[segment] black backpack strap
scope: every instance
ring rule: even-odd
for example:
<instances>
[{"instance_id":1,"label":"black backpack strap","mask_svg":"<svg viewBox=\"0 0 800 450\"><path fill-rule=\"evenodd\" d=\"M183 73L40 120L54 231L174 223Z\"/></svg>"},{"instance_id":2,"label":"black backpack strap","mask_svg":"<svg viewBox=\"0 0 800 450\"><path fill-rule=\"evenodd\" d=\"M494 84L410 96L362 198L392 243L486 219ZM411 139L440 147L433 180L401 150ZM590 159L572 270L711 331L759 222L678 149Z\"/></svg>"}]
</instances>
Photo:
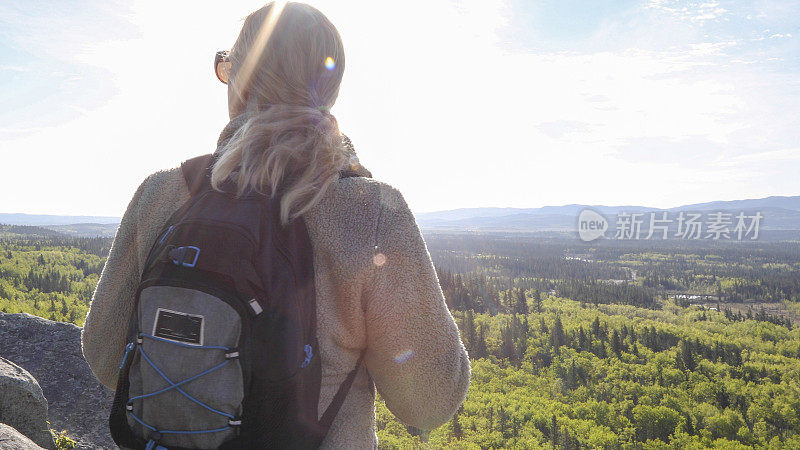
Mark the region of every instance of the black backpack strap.
<instances>
[{"instance_id":1,"label":"black backpack strap","mask_svg":"<svg viewBox=\"0 0 800 450\"><path fill-rule=\"evenodd\" d=\"M324 430L325 434L329 430L335 417L342 405L362 364L366 350L362 350L356 365L354 369L349 373L344 381L343 381L330 404L323 414L319 421L320 429Z\"/></svg>"},{"instance_id":2,"label":"black backpack strap","mask_svg":"<svg viewBox=\"0 0 800 450\"><path fill-rule=\"evenodd\" d=\"M181 165L182 172L192 197L207 189L211 189L210 178L211 168L216 157L212 154L206 154L184 161Z\"/></svg>"}]
</instances>

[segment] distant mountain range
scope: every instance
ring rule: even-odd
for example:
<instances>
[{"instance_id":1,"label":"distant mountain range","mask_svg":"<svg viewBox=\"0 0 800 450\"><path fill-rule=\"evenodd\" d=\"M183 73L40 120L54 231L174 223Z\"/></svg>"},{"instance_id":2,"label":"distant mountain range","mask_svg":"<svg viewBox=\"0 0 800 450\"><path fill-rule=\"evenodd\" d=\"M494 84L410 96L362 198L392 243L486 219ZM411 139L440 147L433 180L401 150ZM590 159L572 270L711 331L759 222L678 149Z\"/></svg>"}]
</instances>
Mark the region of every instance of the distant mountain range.
<instances>
[{"instance_id":1,"label":"distant mountain range","mask_svg":"<svg viewBox=\"0 0 800 450\"><path fill-rule=\"evenodd\" d=\"M760 199L752 199L728 201L719 201L686 205L667 209L636 205L614 206L573 204L561 206L548 206L537 208L466 208L417 214L416 219L422 229L433 230L509 231L528 232L551 231L575 232L579 213L587 208L593 210L606 217L611 223L615 223L615 217L621 213L642 213L657 212L659 218L665 211L669 218L675 219L680 212L690 212L706 214L720 212L735 216L741 212L749 216L760 212L763 217L760 228L768 230L800 230L800 196L773 196Z\"/></svg>"},{"instance_id":2,"label":"distant mountain range","mask_svg":"<svg viewBox=\"0 0 800 450\"><path fill-rule=\"evenodd\" d=\"M613 224L617 215L621 213L633 213L666 212L670 218L676 218L679 212L693 212L706 214L720 212L736 215L742 212L750 216L759 211L763 217L760 227L765 230L800 230L800 196L772 196L767 198L724 201L692 204L666 209L635 205L615 206L574 204L559 206L548 206L537 208L505 208L501 207L469 208L422 213L416 215L417 222L423 230L460 231L558 232L575 232L577 219L581 211L590 208L604 216ZM97 216L72 216L13 214L0 213L0 224L19 225L35 225L73 236L113 236L120 221L119 217Z\"/></svg>"},{"instance_id":3,"label":"distant mountain range","mask_svg":"<svg viewBox=\"0 0 800 450\"><path fill-rule=\"evenodd\" d=\"M11 225L33 226L40 227L55 231L71 236L83 237L104 236L114 236L120 221L120 217L100 216L73 216L51 215L38 215L18 213L0 213L0 224Z\"/></svg>"},{"instance_id":4,"label":"distant mountain range","mask_svg":"<svg viewBox=\"0 0 800 450\"><path fill-rule=\"evenodd\" d=\"M121 221L119 217L101 216L73 216L51 215L41 215L17 213L0 213L0 223L11 225L24 225L43 226L66 225L81 223L112 224L117 224Z\"/></svg>"}]
</instances>

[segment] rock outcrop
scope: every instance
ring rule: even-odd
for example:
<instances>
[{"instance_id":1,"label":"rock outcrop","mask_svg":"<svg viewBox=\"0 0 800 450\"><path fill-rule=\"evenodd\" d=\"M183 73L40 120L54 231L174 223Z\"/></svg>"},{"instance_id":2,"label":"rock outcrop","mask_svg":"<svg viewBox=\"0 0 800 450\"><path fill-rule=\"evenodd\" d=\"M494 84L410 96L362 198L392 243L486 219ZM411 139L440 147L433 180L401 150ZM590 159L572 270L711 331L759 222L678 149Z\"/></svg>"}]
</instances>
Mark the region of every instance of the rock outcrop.
<instances>
[{"instance_id":1,"label":"rock outcrop","mask_svg":"<svg viewBox=\"0 0 800 450\"><path fill-rule=\"evenodd\" d=\"M47 423L48 405L41 388L36 379L24 369L0 356L0 423L7 425L33 441L40 446L47 448L54 448L52 436ZM0 448L5 444L0 443Z\"/></svg>"},{"instance_id":2,"label":"rock outcrop","mask_svg":"<svg viewBox=\"0 0 800 450\"><path fill-rule=\"evenodd\" d=\"M14 428L6 424L0 423L0 449L29 450L40 450L44 448L38 445Z\"/></svg>"},{"instance_id":3,"label":"rock outcrop","mask_svg":"<svg viewBox=\"0 0 800 450\"><path fill-rule=\"evenodd\" d=\"M49 420L53 429L66 431L69 436L78 442L76 448L117 448L111 439L108 427L108 416L113 394L96 380L82 355L80 340L80 328L72 324L51 321L27 314L8 314L0 312L0 355L27 370L38 382L49 404Z\"/></svg>"}]
</instances>

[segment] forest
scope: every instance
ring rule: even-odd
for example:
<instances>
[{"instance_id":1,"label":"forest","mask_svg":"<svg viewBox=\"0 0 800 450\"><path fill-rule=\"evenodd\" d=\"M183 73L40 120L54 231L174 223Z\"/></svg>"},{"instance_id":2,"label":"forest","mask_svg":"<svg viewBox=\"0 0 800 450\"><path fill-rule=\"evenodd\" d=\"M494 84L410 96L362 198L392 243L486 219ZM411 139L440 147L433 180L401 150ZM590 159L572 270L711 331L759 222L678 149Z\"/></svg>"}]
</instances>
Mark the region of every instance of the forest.
<instances>
[{"instance_id":1,"label":"forest","mask_svg":"<svg viewBox=\"0 0 800 450\"><path fill-rule=\"evenodd\" d=\"M11 313L24 312L57 321L69 322L82 325L95 287L111 245L111 238L95 238L71 237L39 227L0 225L0 311Z\"/></svg>"},{"instance_id":2,"label":"forest","mask_svg":"<svg viewBox=\"0 0 800 450\"><path fill-rule=\"evenodd\" d=\"M381 448L475 448L612 448L800 448L800 332L795 325L800 311L800 242L710 243L662 242L618 243L596 242L589 245L570 239L498 234L425 234L426 240L447 302L458 324L472 363L472 379L467 399L452 420L435 430L419 430L400 424L379 398L376 423ZM108 238L76 238L33 227L0 226L0 309L6 312L27 312L51 319L81 324L112 241Z\"/></svg>"}]
</instances>

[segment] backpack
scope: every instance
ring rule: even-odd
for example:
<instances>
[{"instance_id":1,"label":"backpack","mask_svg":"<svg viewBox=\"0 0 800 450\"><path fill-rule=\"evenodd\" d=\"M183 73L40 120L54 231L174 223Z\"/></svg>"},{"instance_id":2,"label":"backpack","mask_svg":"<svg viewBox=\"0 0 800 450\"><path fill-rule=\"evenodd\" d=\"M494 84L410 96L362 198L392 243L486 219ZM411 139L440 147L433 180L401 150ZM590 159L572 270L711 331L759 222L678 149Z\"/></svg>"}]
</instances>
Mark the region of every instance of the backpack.
<instances>
[{"instance_id":1,"label":"backpack","mask_svg":"<svg viewBox=\"0 0 800 450\"><path fill-rule=\"evenodd\" d=\"M317 448L325 437L361 365L364 354L342 384L328 407L318 420L321 369L317 334L313 257L311 243L302 217L282 227L279 220L280 195L268 197L252 193L239 197L210 188L210 172L215 155L208 154L185 161L181 168L192 196L170 217L150 250L138 288L109 421L112 437L119 446L135 449L216 449ZM352 171L342 171L341 177L360 176Z\"/></svg>"}]
</instances>

